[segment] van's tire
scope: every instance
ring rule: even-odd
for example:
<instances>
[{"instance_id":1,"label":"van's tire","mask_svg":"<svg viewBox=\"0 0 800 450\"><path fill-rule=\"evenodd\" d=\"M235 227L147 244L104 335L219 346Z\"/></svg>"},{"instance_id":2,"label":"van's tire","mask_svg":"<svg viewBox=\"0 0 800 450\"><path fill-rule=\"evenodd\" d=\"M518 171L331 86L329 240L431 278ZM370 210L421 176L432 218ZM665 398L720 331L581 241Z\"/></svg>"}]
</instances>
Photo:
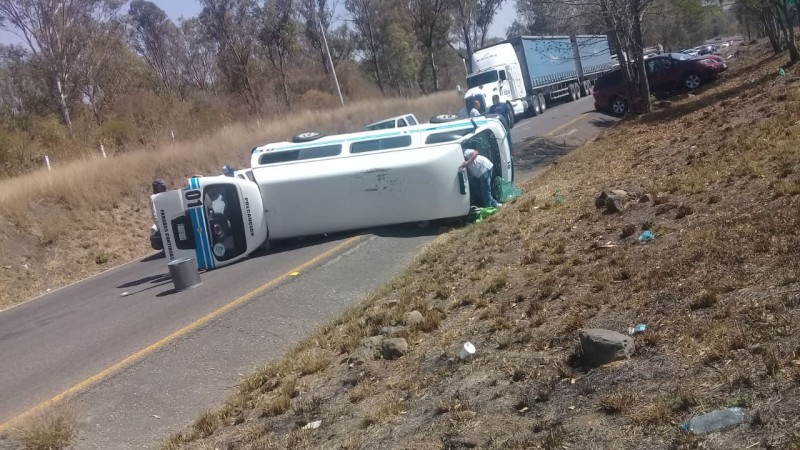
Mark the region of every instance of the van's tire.
<instances>
[{"instance_id":1,"label":"van's tire","mask_svg":"<svg viewBox=\"0 0 800 450\"><path fill-rule=\"evenodd\" d=\"M313 131L309 131L311 132L306 132L300 133L292 137L292 143L301 143L310 142L316 140L325 136L325 134L321 132Z\"/></svg>"},{"instance_id":2,"label":"van's tire","mask_svg":"<svg viewBox=\"0 0 800 450\"><path fill-rule=\"evenodd\" d=\"M698 73L694 72L689 72L684 74L682 78L682 84L689 92L698 88L702 85L702 79Z\"/></svg>"},{"instance_id":3,"label":"van's tire","mask_svg":"<svg viewBox=\"0 0 800 450\"><path fill-rule=\"evenodd\" d=\"M431 123L443 123L455 121L460 119L462 118L455 114L442 114L431 117L430 122Z\"/></svg>"},{"instance_id":4,"label":"van's tire","mask_svg":"<svg viewBox=\"0 0 800 450\"><path fill-rule=\"evenodd\" d=\"M615 96L611 101L609 105L612 114L619 117L624 116L628 111L628 102L623 97Z\"/></svg>"},{"instance_id":5,"label":"van's tire","mask_svg":"<svg viewBox=\"0 0 800 450\"><path fill-rule=\"evenodd\" d=\"M540 106L542 113L544 113L547 109L547 103L544 94L540 93L535 95L538 98Z\"/></svg>"}]
</instances>

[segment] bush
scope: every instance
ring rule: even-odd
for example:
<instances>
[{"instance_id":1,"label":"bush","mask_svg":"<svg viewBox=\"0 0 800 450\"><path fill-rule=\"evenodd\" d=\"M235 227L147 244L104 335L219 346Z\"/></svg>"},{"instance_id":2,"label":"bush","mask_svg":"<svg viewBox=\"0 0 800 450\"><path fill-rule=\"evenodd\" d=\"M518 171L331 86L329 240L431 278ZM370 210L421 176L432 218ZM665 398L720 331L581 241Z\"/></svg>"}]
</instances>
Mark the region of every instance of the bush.
<instances>
[{"instance_id":1,"label":"bush","mask_svg":"<svg viewBox=\"0 0 800 450\"><path fill-rule=\"evenodd\" d=\"M125 146L135 141L137 137L138 132L135 126L128 121L117 119L109 119L100 126L100 138L102 143L119 150L124 149Z\"/></svg>"},{"instance_id":2,"label":"bush","mask_svg":"<svg viewBox=\"0 0 800 450\"><path fill-rule=\"evenodd\" d=\"M302 109L317 110L326 109L334 107L339 103L338 99L328 93L313 89L308 91L307 91L301 96L297 102L297 106Z\"/></svg>"}]
</instances>

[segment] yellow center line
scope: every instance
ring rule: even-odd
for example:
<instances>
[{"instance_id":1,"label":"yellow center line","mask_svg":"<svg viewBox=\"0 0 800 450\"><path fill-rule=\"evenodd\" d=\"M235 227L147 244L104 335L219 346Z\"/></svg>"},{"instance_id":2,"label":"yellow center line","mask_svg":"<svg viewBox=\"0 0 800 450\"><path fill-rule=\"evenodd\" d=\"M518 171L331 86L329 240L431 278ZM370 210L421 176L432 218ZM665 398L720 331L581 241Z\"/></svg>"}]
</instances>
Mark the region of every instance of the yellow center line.
<instances>
[{"instance_id":1,"label":"yellow center line","mask_svg":"<svg viewBox=\"0 0 800 450\"><path fill-rule=\"evenodd\" d=\"M575 123L580 120L584 117L584 114L582 114L562 125L550 131L543 136L552 136L557 132Z\"/></svg>"},{"instance_id":2,"label":"yellow center line","mask_svg":"<svg viewBox=\"0 0 800 450\"><path fill-rule=\"evenodd\" d=\"M0 423L0 432L7 430L14 424L24 419L42 411L46 408L63 400L110 376L173 341L196 329L258 295L293 277L293 273L299 273L346 249L365 237L361 235L352 237L272 280L217 309L148 346L132 354L118 362L56 395L48 399L3 423Z\"/></svg>"}]
</instances>

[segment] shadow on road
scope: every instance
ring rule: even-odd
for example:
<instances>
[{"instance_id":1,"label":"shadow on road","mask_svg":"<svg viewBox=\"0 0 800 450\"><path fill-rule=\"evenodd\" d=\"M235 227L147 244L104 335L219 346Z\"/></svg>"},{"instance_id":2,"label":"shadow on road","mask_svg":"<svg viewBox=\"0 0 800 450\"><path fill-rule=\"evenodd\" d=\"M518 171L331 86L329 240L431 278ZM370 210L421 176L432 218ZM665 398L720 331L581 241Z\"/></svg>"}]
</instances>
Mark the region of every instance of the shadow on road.
<instances>
[{"instance_id":1,"label":"shadow on road","mask_svg":"<svg viewBox=\"0 0 800 450\"><path fill-rule=\"evenodd\" d=\"M158 252L150 255L140 260L139 262L148 262L164 258L166 254L162 251Z\"/></svg>"},{"instance_id":2,"label":"shadow on road","mask_svg":"<svg viewBox=\"0 0 800 450\"><path fill-rule=\"evenodd\" d=\"M170 275L167 273L163 273L165 274L154 275L138 279L138 280L127 282L116 287L119 288L127 288L141 285L147 283L156 284L171 280L170 279Z\"/></svg>"},{"instance_id":3,"label":"shadow on road","mask_svg":"<svg viewBox=\"0 0 800 450\"><path fill-rule=\"evenodd\" d=\"M578 146L580 142L573 142L565 138L544 137L531 137L520 143L515 145L515 170L520 171L533 171L537 169L550 164Z\"/></svg>"}]
</instances>

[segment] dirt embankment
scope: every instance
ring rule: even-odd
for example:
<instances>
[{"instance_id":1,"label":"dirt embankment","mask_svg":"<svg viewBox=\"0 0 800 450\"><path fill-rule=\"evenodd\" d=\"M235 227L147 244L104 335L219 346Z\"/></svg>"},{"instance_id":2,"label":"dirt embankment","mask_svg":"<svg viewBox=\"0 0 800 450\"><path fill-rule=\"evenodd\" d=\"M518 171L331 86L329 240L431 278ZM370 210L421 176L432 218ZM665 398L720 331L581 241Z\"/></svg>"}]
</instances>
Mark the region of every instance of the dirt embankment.
<instances>
[{"instance_id":1,"label":"dirt embankment","mask_svg":"<svg viewBox=\"0 0 800 450\"><path fill-rule=\"evenodd\" d=\"M431 245L410 269L362 304L320 330L284 358L243 379L238 393L220 410L203 414L190 429L167 440L164 448L396 448L419 449L482 448L513 449L798 448L800 441L800 340L798 333L800 291L800 78L796 68L779 78L775 72L784 59L768 57L766 46L741 47L725 79L644 118L628 120L567 156L523 187L527 193L488 221L449 233ZM596 367L586 365L591 355L575 352L580 329L599 328L621 332L640 322L648 328L633 338L636 347L630 358ZM735 429L704 436L683 434L678 425L698 414L728 406L744 407L745 422ZM478 350L471 362L459 361L459 347L469 340ZM597 202L599 192L623 189L614 201ZM645 230L655 239L639 242Z\"/></svg>"}]
</instances>

